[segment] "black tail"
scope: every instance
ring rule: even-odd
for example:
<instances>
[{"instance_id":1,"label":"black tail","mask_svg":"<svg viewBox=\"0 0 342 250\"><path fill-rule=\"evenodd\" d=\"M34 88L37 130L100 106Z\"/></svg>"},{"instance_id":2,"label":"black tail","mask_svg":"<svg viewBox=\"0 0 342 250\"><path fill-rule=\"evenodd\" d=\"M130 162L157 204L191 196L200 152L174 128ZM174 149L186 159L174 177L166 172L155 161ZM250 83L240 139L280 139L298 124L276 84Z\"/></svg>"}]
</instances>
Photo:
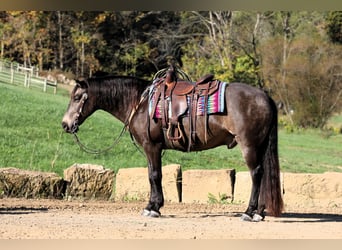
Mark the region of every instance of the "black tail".
<instances>
[{"instance_id":1,"label":"black tail","mask_svg":"<svg viewBox=\"0 0 342 250\"><path fill-rule=\"evenodd\" d=\"M264 168L264 173L262 181L260 194L265 202L266 208L269 215L276 216L280 216L282 212L283 208L283 201L281 192L280 169L278 153L278 118L277 109L275 104L273 100L269 97L269 102L273 111L273 116L272 121L269 132L268 138L266 138L265 147L265 151L262 164Z\"/></svg>"}]
</instances>

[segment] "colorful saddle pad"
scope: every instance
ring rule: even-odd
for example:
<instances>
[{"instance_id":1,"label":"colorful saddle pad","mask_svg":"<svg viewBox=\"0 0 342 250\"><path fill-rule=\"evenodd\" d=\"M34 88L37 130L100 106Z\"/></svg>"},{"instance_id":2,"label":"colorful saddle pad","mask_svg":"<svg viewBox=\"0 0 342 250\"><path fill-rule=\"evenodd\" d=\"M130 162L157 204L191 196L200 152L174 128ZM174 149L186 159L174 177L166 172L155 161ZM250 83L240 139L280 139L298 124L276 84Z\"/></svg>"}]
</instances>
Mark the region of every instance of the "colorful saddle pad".
<instances>
[{"instance_id":1,"label":"colorful saddle pad","mask_svg":"<svg viewBox=\"0 0 342 250\"><path fill-rule=\"evenodd\" d=\"M217 91L212 94L208 96L207 107L205 107L205 100L205 96L200 96L198 100L197 111L197 115L204 115L205 113L205 108L207 109L207 114L221 113L225 111L225 99L224 101L225 96L226 82L220 82L219 85L218 91ZM154 107L155 102L158 101L155 111L153 115L154 118L161 118L162 106L160 99L156 100L157 98L155 94L157 88L153 88L149 91L151 91L150 95L149 108L149 114L152 115L152 107ZM189 107L190 98L191 97L187 97L188 105Z\"/></svg>"}]
</instances>

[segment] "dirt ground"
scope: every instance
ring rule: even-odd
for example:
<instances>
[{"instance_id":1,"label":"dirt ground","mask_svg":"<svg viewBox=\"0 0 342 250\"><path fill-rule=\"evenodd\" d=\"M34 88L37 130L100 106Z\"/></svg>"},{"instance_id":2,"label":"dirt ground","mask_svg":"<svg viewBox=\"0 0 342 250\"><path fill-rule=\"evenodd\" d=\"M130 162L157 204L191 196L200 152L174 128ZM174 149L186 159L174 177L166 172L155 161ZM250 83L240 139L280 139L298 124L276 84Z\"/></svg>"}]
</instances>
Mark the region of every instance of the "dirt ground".
<instances>
[{"instance_id":1,"label":"dirt ground","mask_svg":"<svg viewBox=\"0 0 342 250\"><path fill-rule=\"evenodd\" d=\"M287 207L283 216L278 218L267 216L265 221L257 223L240 221L240 214L246 209L245 205L228 204L224 205L168 203L161 209L162 218L147 218L140 215L146 203L137 202L119 203L105 201L73 201L59 200L2 198L0 202L0 239L342 239L342 217L341 208L337 207L324 208L314 207L305 208L301 207Z\"/></svg>"}]
</instances>

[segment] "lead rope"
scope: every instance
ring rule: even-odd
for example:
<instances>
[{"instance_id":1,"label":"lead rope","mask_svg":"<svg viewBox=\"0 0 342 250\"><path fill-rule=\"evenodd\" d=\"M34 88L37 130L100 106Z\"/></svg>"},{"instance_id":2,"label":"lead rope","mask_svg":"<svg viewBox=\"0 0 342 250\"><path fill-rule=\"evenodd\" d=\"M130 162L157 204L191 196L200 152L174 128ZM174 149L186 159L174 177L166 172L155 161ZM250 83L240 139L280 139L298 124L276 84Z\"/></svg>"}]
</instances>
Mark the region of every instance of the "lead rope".
<instances>
[{"instance_id":1,"label":"lead rope","mask_svg":"<svg viewBox=\"0 0 342 250\"><path fill-rule=\"evenodd\" d=\"M77 144L78 144L81 149L87 153L94 154L101 154L107 152L113 148L118 143L125 131L126 127L126 124L122 129L118 137L114 140L113 144L106 148L101 150L96 149L92 149L88 147L82 143L77 135L77 133L73 133L74 139Z\"/></svg>"}]
</instances>

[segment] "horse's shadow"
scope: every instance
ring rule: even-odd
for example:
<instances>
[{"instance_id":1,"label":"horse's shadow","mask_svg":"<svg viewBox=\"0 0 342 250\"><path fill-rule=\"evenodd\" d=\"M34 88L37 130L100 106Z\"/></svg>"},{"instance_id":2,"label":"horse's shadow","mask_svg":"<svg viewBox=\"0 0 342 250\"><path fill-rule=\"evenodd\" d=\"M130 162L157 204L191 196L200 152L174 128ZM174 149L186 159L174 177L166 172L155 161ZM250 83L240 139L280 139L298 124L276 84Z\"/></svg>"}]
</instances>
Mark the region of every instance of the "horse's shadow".
<instances>
[{"instance_id":1,"label":"horse's shadow","mask_svg":"<svg viewBox=\"0 0 342 250\"><path fill-rule=\"evenodd\" d=\"M280 222L287 223L295 223L299 222L303 223L310 222L308 223L323 222L342 222L342 214L338 214L318 213L284 213L280 218ZM281 219L284 218L284 220Z\"/></svg>"},{"instance_id":2,"label":"horse's shadow","mask_svg":"<svg viewBox=\"0 0 342 250\"><path fill-rule=\"evenodd\" d=\"M43 212L47 212L48 210L48 208L42 208L24 207L11 207L9 208L0 208L0 215L19 215L30 214Z\"/></svg>"},{"instance_id":3,"label":"horse's shadow","mask_svg":"<svg viewBox=\"0 0 342 250\"><path fill-rule=\"evenodd\" d=\"M283 223L314 223L321 222L319 223L326 222L342 222L342 214L315 213L283 213L281 216L276 218L274 222ZM194 217L200 218L229 217L241 217L242 213L236 212L231 213L194 213ZM182 216L177 215L167 215L162 217L166 218L182 218ZM266 220L269 216L266 215ZM189 216L184 216L185 219Z\"/></svg>"}]
</instances>

